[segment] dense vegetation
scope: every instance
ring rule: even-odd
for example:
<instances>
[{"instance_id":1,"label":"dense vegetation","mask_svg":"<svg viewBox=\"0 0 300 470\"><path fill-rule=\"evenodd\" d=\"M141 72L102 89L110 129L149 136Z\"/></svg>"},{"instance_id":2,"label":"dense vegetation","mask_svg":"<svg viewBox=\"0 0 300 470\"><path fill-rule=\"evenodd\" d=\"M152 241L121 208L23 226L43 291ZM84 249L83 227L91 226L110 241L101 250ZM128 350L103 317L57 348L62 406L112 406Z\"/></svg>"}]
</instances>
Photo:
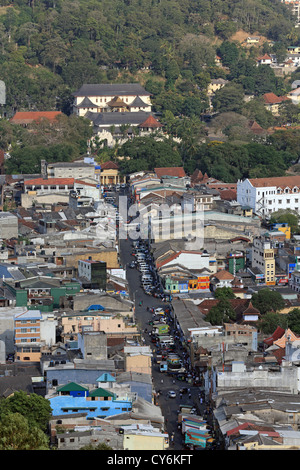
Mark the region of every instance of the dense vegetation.
<instances>
[{"instance_id":1,"label":"dense vegetation","mask_svg":"<svg viewBox=\"0 0 300 470\"><path fill-rule=\"evenodd\" d=\"M298 107L287 105L282 117L276 119L264 107L261 99L262 93L271 92L281 95L289 90L290 82L274 75L272 68L262 66L257 67L255 61L258 51L255 47L246 49L229 38L241 28L251 34L256 32L274 41L273 50L279 54L292 42L300 45L300 33L295 29L288 8L278 0L210 0L76 0L0 0L0 79L6 83L7 99L1 115L9 117L17 110L62 110L67 116L71 114L72 93L84 83L140 81L152 95L153 110L159 113L169 137L164 142L156 143L149 139L147 152L140 154L144 142L140 138L110 151L94 148L100 160L126 155L132 158L122 160L120 165L123 172L152 168L158 161L166 165L184 164L188 172L197 167L215 177L232 181L244 176L281 175L299 156L299 150L281 139L279 148L276 143L265 151L271 140L254 139L247 126L250 118L265 128L286 121L298 123ZM74 135L63 132L42 131L40 140L37 133L13 129L6 120L0 120L0 146L11 155L6 164L6 173L31 173L39 171L40 158L56 161L77 159L85 150L85 144L90 135L87 124L70 121L75 130ZM214 145L206 143L207 130L203 122L203 114L208 108L207 86L212 78L227 78L229 83L215 95L211 105L219 117L211 124L220 128L227 140L226 144ZM220 56L225 69L215 66L216 53ZM256 98L248 103L243 100L246 93ZM261 52L268 51L269 45L265 43ZM46 141L49 133L52 142ZM227 124L222 126L222 116Z\"/></svg>"},{"instance_id":2,"label":"dense vegetation","mask_svg":"<svg viewBox=\"0 0 300 470\"><path fill-rule=\"evenodd\" d=\"M0 399L0 450L49 450L49 439L46 434L48 428L48 424L51 417L51 411L50 402L46 399L33 393L28 395L23 391L19 391L7 398Z\"/></svg>"},{"instance_id":3,"label":"dense vegetation","mask_svg":"<svg viewBox=\"0 0 300 470\"><path fill-rule=\"evenodd\" d=\"M210 0L187 0L183 2L178 0L18 0L0 0L0 48L1 78L7 85L7 109L34 108L41 110L58 108L67 111L70 103L70 94L84 82L123 81L128 73L152 65L154 74L165 78L169 86L183 72L196 79L197 74L202 74L202 65L213 66L216 47L215 36L224 41L240 28L250 32L257 31L277 41L284 41L292 28L292 22L287 9L279 0Z\"/></svg>"}]
</instances>

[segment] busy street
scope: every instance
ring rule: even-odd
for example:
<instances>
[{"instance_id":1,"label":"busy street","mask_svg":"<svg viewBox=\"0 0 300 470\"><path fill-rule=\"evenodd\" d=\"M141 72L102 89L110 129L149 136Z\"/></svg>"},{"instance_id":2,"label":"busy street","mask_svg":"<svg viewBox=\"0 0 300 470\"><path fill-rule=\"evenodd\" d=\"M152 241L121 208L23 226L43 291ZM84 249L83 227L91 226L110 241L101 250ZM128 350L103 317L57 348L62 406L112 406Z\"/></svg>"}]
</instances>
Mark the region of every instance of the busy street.
<instances>
[{"instance_id":1,"label":"busy street","mask_svg":"<svg viewBox=\"0 0 300 470\"><path fill-rule=\"evenodd\" d=\"M128 239L119 240L120 254L120 261L126 272L130 295L134 302L135 314L135 320L141 330L143 344L150 346L153 356L153 362L152 373L156 404L160 407L164 416L166 430L169 435L171 447L175 450L181 450L186 448L179 420L180 410L183 406L187 407L193 415L201 416L207 422L207 429L212 430L212 415L209 403L205 401L205 395L200 379L191 368L190 361L187 350L182 344L172 317L169 296L164 296L149 249L147 241L141 240L135 241ZM176 367L173 372L163 369L163 363L170 357L175 359ZM161 328L165 325L167 333L163 335L164 343L160 343L157 325ZM212 438L213 443L209 448L218 448ZM166 345L165 341L170 341Z\"/></svg>"}]
</instances>

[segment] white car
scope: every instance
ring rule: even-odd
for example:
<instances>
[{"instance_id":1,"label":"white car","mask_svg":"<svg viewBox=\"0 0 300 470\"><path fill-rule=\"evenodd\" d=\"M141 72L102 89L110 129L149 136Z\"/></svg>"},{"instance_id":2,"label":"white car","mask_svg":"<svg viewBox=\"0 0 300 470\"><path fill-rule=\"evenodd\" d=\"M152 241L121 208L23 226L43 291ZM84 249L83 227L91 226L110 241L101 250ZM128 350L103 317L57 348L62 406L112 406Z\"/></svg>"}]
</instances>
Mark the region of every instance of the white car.
<instances>
[{"instance_id":1,"label":"white car","mask_svg":"<svg viewBox=\"0 0 300 470\"><path fill-rule=\"evenodd\" d=\"M160 313L165 313L163 309L161 308L156 308L154 312L157 314Z\"/></svg>"},{"instance_id":2,"label":"white car","mask_svg":"<svg viewBox=\"0 0 300 470\"><path fill-rule=\"evenodd\" d=\"M176 398L176 392L174 391L169 391L168 393L168 397L171 398Z\"/></svg>"}]
</instances>

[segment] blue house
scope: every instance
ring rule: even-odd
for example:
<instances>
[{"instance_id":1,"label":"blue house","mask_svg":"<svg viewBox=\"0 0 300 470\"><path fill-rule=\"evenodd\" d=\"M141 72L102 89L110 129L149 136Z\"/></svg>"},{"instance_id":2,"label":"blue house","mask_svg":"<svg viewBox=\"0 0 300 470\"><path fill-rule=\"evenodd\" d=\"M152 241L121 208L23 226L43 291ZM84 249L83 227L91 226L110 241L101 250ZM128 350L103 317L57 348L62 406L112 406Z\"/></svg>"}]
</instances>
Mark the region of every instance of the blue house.
<instances>
[{"instance_id":1,"label":"blue house","mask_svg":"<svg viewBox=\"0 0 300 470\"><path fill-rule=\"evenodd\" d=\"M59 395L49 399L52 410L52 415L56 416L65 414L70 415L80 412L84 412L87 413L87 419L101 418L105 418L119 413L131 411L132 407L132 403L129 399L123 400L118 400L115 394L100 387L90 391L87 388L73 382L57 388Z\"/></svg>"}]
</instances>

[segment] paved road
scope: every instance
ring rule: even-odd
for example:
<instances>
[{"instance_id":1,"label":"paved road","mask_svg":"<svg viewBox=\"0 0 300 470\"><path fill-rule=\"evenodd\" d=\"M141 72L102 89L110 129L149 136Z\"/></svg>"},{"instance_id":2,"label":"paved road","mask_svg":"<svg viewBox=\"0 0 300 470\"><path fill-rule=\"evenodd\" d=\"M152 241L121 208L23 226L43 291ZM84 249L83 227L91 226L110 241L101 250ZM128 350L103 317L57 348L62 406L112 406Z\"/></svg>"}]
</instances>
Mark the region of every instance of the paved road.
<instances>
[{"instance_id":1,"label":"paved road","mask_svg":"<svg viewBox=\"0 0 300 470\"><path fill-rule=\"evenodd\" d=\"M199 388L191 386L191 399L187 393L180 398L179 393L179 389L183 386L189 387L189 385L176 379L174 384L174 379L166 374L159 371L159 365L153 364L153 384L156 391L160 390L159 404L161 408L166 421L166 430L170 436L174 431L174 442L173 446L174 450L179 450L183 449L183 438L181 433L178 429L178 412L180 404L186 404L193 405L195 400L199 403L198 398ZM120 260L123 267L127 266L127 278L129 286L129 290L131 299L135 300L135 313L136 321L142 331L152 328L147 324L152 317L151 312L147 311L147 307L161 307L166 305L159 299L145 294L140 284L140 272L135 268L133 269L128 267L129 263L135 258L132 255L132 241L130 240L120 240ZM150 341L150 337L148 333L144 333L145 344L150 345L151 349L155 352L155 345ZM170 389L176 392L176 398L168 398L167 393ZM176 352L182 354L178 346ZM138 304L142 302L142 307Z\"/></svg>"},{"instance_id":2,"label":"paved road","mask_svg":"<svg viewBox=\"0 0 300 470\"><path fill-rule=\"evenodd\" d=\"M165 418L166 430L170 436L174 431L174 442L172 446L174 450L183 450L183 437L180 430L178 430L178 412L180 404L194 405L196 403L202 416L205 409L205 404L199 406L199 388L177 380L173 384L174 379L166 374L159 371L159 366L154 363L152 375L153 379L153 384L155 391L160 390L159 405ZM152 314L147 309L147 307L160 307L165 306L161 299L147 295L142 288L140 282L140 272L135 268L129 268L129 263L135 259L132 255L132 241L129 237L127 240L120 240L119 244L120 250L120 263L124 269L126 266L130 297L135 301L135 313L136 321L142 332L144 332L145 328L150 329L148 322L152 318ZM150 346L153 351L155 351L155 345L150 341L150 337L148 333L144 333L145 344ZM191 398L188 394L184 394L180 399L179 390L182 387L190 387L191 391ZM168 398L167 394L170 389L176 391L176 398ZM177 343L175 352L181 355L180 344ZM138 305L142 301L142 306Z\"/></svg>"}]
</instances>

